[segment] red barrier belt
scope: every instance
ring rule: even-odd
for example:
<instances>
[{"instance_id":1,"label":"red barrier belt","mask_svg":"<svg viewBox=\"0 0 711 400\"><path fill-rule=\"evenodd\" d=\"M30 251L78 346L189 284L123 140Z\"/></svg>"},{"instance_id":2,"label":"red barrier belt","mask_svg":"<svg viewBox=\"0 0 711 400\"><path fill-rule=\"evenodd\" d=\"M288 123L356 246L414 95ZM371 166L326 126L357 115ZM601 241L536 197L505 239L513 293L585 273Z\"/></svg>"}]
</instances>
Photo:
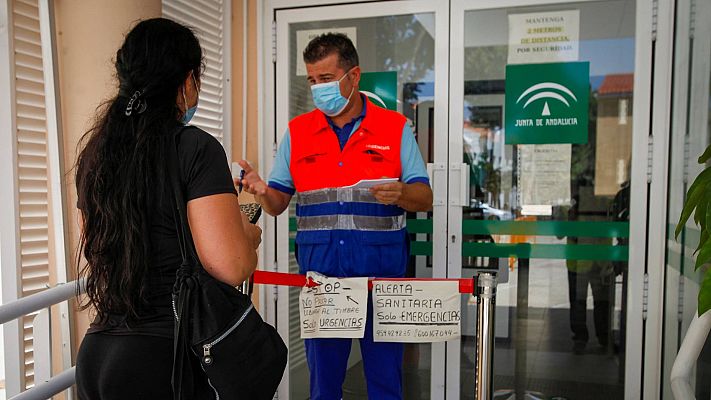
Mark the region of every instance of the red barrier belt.
<instances>
[{"instance_id":1,"label":"red barrier belt","mask_svg":"<svg viewBox=\"0 0 711 400\"><path fill-rule=\"evenodd\" d=\"M318 285L312 280L307 280L305 275L282 273L257 270L253 274L252 279L255 284L269 284L287 286L301 287L305 286L312 287ZM368 290L372 289L372 282L380 280L395 281L458 281L459 285L459 292L465 294L470 294L474 293L475 285L475 278L448 279L446 278L371 278L369 281Z\"/></svg>"},{"instance_id":2,"label":"red barrier belt","mask_svg":"<svg viewBox=\"0 0 711 400\"><path fill-rule=\"evenodd\" d=\"M270 284L286 286L293 286L300 287L307 286L307 280L305 275L292 274L257 270L253 273L252 277L254 284ZM311 287L316 285L311 279L308 286Z\"/></svg>"}]
</instances>

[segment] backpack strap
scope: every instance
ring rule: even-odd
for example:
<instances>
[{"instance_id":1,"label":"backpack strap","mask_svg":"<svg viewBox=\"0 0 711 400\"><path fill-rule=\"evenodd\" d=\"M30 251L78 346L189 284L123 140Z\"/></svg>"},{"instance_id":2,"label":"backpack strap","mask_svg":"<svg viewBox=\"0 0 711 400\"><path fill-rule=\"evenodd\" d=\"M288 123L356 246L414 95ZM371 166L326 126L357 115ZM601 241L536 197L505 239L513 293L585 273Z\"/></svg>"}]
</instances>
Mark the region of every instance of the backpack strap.
<instances>
[{"instance_id":1,"label":"backpack strap","mask_svg":"<svg viewBox=\"0 0 711 400\"><path fill-rule=\"evenodd\" d=\"M173 196L173 215L182 258L182 262L176 274L176 279L173 289L172 299L175 322L174 333L174 344L173 365L171 383L175 400L184 400L191 399L194 391L194 377L189 335L189 306L196 284L195 274L200 267L200 263L194 245L187 218L187 207L183 191L183 185L180 176L180 168L178 150L179 136L185 127L181 125L167 141L167 162L165 166Z\"/></svg>"}]
</instances>

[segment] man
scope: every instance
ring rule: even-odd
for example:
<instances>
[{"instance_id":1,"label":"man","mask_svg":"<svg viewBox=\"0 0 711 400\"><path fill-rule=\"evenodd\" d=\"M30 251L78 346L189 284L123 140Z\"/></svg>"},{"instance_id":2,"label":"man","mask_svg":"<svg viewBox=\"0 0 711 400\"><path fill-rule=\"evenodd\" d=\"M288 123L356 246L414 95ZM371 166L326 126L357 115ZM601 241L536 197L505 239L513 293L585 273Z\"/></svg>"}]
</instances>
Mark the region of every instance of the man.
<instances>
[{"instance_id":1,"label":"man","mask_svg":"<svg viewBox=\"0 0 711 400\"><path fill-rule=\"evenodd\" d=\"M286 210L293 194L297 194L297 259L301 272L314 271L333 277L402 277L410 254L405 226L405 211L427 211L432 207L432 193L425 168L411 129L401 114L377 107L357 90L361 73L356 50L346 35L329 33L317 37L308 44L303 54L314 103L317 108L292 120L277 153L274 167L267 184L244 160L239 163L245 171L243 182L245 190L253 194L268 214L277 215ZM365 338L360 340L369 398L383 400L402 399L401 370L404 346L399 343L374 343L372 333L372 307L369 301ZM336 400L341 398L352 339L305 339L307 359L311 374L310 387L312 400ZM396 182L377 185L368 190L356 190L345 188L364 179L378 179L384 177L400 179Z\"/></svg>"},{"instance_id":2,"label":"man","mask_svg":"<svg viewBox=\"0 0 711 400\"><path fill-rule=\"evenodd\" d=\"M615 275L612 261L603 260L586 260L566 259L570 308L569 313L573 344L572 352L577 355L583 355L590 337L587 325L587 310L588 286L592 290L593 304L593 321L600 352L608 352L611 337L610 322L611 308ZM572 206L558 207L556 219L575 221L604 221L609 219L605 214L609 206L606 202L600 199L596 201L591 184L584 185L577 180L572 182L571 192L572 196ZM572 237L568 236L567 243L573 245L611 245L613 241L609 238L589 237Z\"/></svg>"}]
</instances>

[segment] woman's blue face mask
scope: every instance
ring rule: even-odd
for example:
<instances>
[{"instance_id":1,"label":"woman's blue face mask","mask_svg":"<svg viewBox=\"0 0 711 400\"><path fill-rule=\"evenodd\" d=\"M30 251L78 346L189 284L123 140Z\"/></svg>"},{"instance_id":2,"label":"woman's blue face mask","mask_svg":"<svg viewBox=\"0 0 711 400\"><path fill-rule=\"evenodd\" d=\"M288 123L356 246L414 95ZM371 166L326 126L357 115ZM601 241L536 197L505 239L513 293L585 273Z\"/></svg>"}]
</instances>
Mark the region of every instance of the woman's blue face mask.
<instances>
[{"instance_id":1,"label":"woman's blue face mask","mask_svg":"<svg viewBox=\"0 0 711 400\"><path fill-rule=\"evenodd\" d=\"M196 105L187 109L184 113L181 119L181 121L184 125L188 124L194 115L197 110L197 102ZM196 90L199 90L194 75L191 74ZM185 106L187 107L187 104L184 86L183 88L183 97Z\"/></svg>"},{"instance_id":2,"label":"woman's blue face mask","mask_svg":"<svg viewBox=\"0 0 711 400\"><path fill-rule=\"evenodd\" d=\"M352 69L347 72L338 80L319 84L315 84L311 86L311 89L314 105L325 114L330 117L333 117L341 114L346 107L354 91L354 86L351 91L348 98L342 96L340 90L340 81L347 76Z\"/></svg>"}]
</instances>

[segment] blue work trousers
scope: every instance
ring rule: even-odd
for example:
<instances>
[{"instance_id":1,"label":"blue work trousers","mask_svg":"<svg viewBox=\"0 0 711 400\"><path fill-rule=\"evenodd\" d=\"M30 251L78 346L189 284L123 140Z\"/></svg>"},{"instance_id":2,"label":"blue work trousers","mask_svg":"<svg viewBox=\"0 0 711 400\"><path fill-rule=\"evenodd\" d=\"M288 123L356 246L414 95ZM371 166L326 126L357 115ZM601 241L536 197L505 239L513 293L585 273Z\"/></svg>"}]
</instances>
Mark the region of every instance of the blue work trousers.
<instances>
[{"instance_id":1,"label":"blue work trousers","mask_svg":"<svg viewBox=\"0 0 711 400\"><path fill-rule=\"evenodd\" d=\"M367 319L364 338L360 340L361 352L367 387L368 398L372 400L402 400L402 374L403 352L404 347L402 343L374 342L372 324L372 303L369 295ZM348 360L353 339L331 338L322 339L304 339L307 359L310 371L310 400L342 400L342 386L345 378Z\"/></svg>"}]
</instances>

